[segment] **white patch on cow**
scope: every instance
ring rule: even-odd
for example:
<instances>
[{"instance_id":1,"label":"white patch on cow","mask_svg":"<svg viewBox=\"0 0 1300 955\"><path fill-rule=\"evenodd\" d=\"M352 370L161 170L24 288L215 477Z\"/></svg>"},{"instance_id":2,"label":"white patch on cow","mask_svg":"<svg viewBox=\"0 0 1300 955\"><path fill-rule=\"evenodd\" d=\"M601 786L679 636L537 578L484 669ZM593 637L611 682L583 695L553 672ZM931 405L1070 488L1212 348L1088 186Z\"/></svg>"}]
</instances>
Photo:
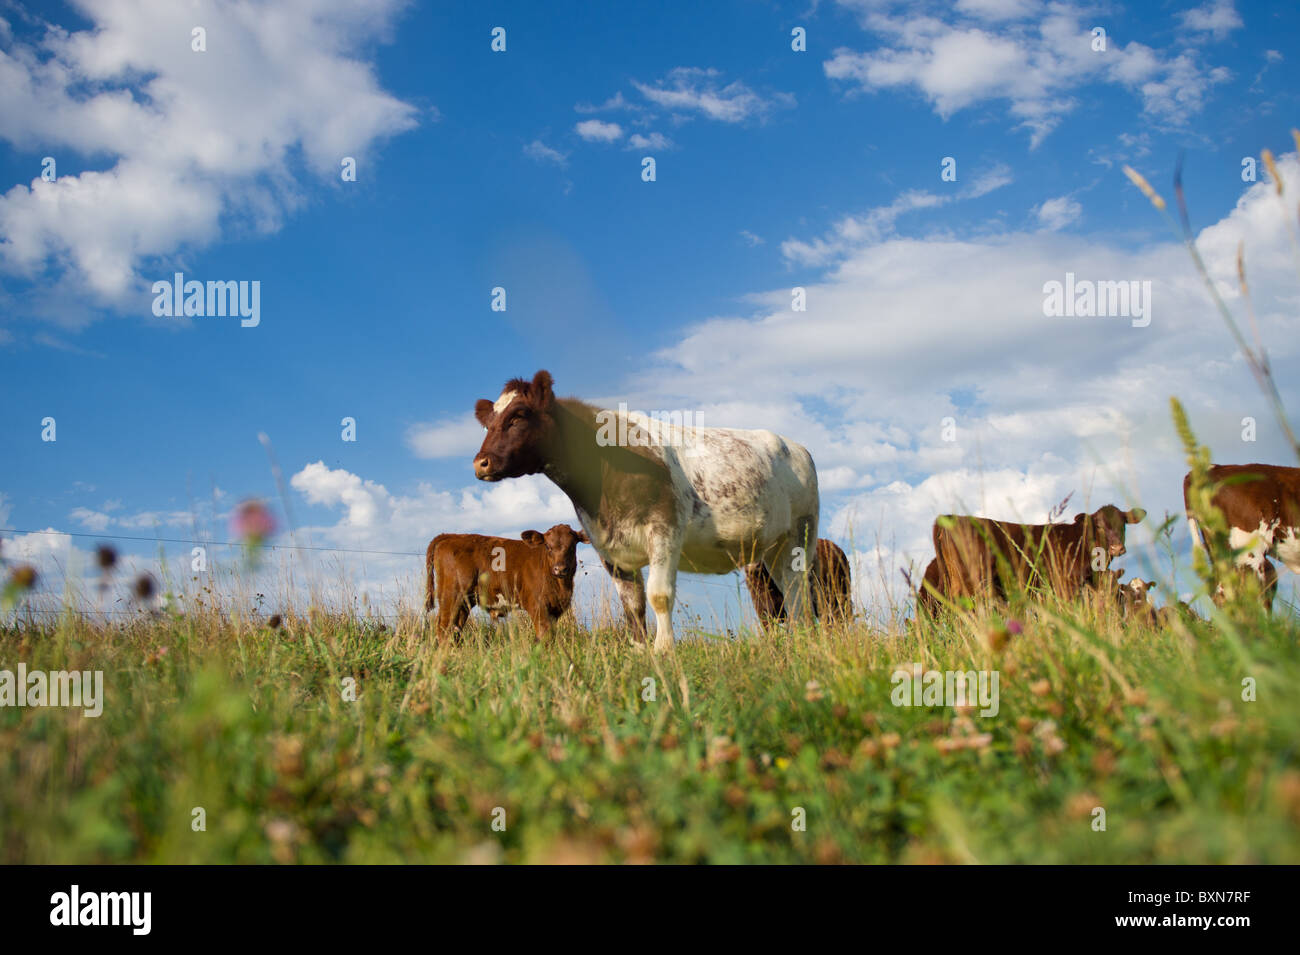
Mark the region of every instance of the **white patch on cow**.
<instances>
[{"instance_id":1,"label":"white patch on cow","mask_svg":"<svg viewBox=\"0 0 1300 955\"><path fill-rule=\"evenodd\" d=\"M1292 527L1286 527L1284 537L1275 543L1276 552L1278 557L1291 572L1300 573L1300 528Z\"/></svg>"},{"instance_id":2,"label":"white patch on cow","mask_svg":"<svg viewBox=\"0 0 1300 955\"><path fill-rule=\"evenodd\" d=\"M1235 551L1243 551L1236 559L1237 566L1248 566L1260 574L1263 561L1272 546L1276 521L1271 525L1262 519L1258 528L1253 530L1246 530L1234 527L1229 530L1229 545Z\"/></svg>"},{"instance_id":3,"label":"white patch on cow","mask_svg":"<svg viewBox=\"0 0 1300 955\"><path fill-rule=\"evenodd\" d=\"M511 391L503 392L501 396L494 403L493 408L495 413L499 414L505 410L518 395L518 391Z\"/></svg>"}]
</instances>

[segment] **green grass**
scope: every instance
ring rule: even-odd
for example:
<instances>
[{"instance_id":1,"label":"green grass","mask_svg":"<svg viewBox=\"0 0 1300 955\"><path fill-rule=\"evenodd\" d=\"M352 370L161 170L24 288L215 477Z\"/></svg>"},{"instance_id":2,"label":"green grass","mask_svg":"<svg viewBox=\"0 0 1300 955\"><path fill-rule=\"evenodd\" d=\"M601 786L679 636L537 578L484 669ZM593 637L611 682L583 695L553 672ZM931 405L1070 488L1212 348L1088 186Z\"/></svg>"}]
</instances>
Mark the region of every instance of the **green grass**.
<instances>
[{"instance_id":1,"label":"green grass","mask_svg":"<svg viewBox=\"0 0 1300 955\"><path fill-rule=\"evenodd\" d=\"M1166 632L1126 628L1110 613L1029 611L1023 631L994 652L987 622L968 618L924 631L781 631L733 640L690 640L663 656L632 647L621 633L568 629L550 645L535 645L526 621L443 648L414 616L387 630L349 618L291 619L279 631L221 618L144 618L121 629L97 628L71 618L56 626L0 629L0 668L104 670L106 702L97 720L66 709L0 708L0 863L613 861L714 862L1300 862L1300 661L1295 624L1242 611L1238 617ZM1001 709L996 717L890 704L892 669L915 661L935 669L997 669ZM1256 680L1256 702L1241 699L1245 677ZM206 832L191 829L194 807L206 812ZM357 701L344 700L343 678L356 679ZM1106 831L1093 831L1096 806L1106 809ZM806 813L806 832L791 828L796 806ZM505 831L491 828L495 807L505 809ZM646 679L654 679L655 701L643 700Z\"/></svg>"}]
</instances>

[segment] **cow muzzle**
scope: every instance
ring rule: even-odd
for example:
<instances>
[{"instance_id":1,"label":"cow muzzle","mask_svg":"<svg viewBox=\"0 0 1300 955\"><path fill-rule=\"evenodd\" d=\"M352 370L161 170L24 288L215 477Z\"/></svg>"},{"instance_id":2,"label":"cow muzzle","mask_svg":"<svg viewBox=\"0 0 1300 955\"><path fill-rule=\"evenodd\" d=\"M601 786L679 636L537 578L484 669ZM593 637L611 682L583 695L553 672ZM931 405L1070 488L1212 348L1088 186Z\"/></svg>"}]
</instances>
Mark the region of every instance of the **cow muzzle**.
<instances>
[{"instance_id":1,"label":"cow muzzle","mask_svg":"<svg viewBox=\"0 0 1300 955\"><path fill-rule=\"evenodd\" d=\"M492 482L499 480L499 476L494 471L491 460L487 455L481 455L474 460L474 472L476 477L480 480Z\"/></svg>"}]
</instances>

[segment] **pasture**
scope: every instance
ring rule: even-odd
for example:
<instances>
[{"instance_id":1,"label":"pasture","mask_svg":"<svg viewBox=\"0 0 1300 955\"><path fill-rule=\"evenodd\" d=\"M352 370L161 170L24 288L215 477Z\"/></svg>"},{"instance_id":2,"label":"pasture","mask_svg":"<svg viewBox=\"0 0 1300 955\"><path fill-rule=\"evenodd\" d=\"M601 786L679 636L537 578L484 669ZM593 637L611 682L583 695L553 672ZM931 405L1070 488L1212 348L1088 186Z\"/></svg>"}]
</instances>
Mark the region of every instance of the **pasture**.
<instances>
[{"instance_id":1,"label":"pasture","mask_svg":"<svg viewBox=\"0 0 1300 955\"><path fill-rule=\"evenodd\" d=\"M1124 623L1115 610L1049 603L1000 615L962 614L925 628L785 628L726 637L695 631L666 655L631 646L624 632L581 629L566 616L550 643L538 644L526 619L470 630L459 644L440 645L417 612L384 627L363 617L288 614L279 625L212 610L183 616L145 615L110 630L71 616L42 625L19 621L0 631L0 658L43 670L103 670L105 701L97 719L61 708L0 707L0 811L3 863L170 862L236 863L429 862L1300 863L1299 659L1295 623L1286 613L1270 619L1247 601L1231 604L1211 622L1181 622L1162 632ZM891 673L916 662L928 670L998 671L1000 697L995 717L966 707L893 705Z\"/></svg>"}]
</instances>

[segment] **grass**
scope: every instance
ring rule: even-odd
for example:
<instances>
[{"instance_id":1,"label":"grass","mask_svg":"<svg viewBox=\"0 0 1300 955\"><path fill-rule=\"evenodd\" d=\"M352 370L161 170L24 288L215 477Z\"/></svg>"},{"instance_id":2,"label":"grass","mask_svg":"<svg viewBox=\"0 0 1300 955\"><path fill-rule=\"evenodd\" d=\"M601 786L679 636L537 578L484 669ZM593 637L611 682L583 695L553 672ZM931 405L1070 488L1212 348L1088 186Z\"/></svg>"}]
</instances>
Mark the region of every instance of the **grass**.
<instances>
[{"instance_id":1,"label":"grass","mask_svg":"<svg viewBox=\"0 0 1300 955\"><path fill-rule=\"evenodd\" d=\"M964 616L922 630L779 630L731 640L690 639L665 656L634 648L621 633L565 627L554 642L537 646L524 619L493 635L478 630L457 646L441 647L414 614L387 629L352 617L288 618L279 630L212 611L188 617L147 617L111 630L70 616L47 628L22 624L0 630L0 668L103 670L106 700L99 719L58 708L0 708L0 863L234 862L1037 862L1300 863L1300 705L1296 623L1264 617L1243 602L1228 615L1163 632L1127 627L1110 608L1020 608L1023 632L1008 636L997 617ZM890 673L915 661L938 670L998 670L1001 708L994 718L943 707L892 706ZM1094 831L1094 808L1105 809L1106 831ZM343 698L346 677L356 679L356 702ZM1242 700L1246 677L1255 680L1256 701ZM206 831L193 830L195 807L205 812ZM791 826L801 807L807 829Z\"/></svg>"}]
</instances>

